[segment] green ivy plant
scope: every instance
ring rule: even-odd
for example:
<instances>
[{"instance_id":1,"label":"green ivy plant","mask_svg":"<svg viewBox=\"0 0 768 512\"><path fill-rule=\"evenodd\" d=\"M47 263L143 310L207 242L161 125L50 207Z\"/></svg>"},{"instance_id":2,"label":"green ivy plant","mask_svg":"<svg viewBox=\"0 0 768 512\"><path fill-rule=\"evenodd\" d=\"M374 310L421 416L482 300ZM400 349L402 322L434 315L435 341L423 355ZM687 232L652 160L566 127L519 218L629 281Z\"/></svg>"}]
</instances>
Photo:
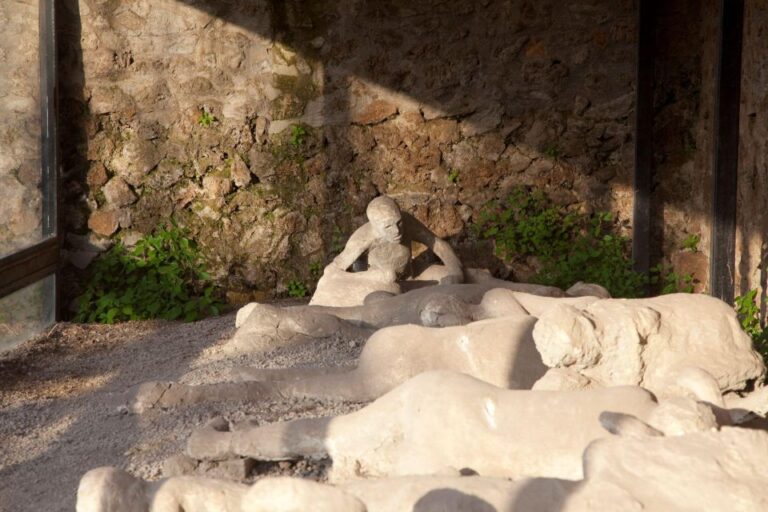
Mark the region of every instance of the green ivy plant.
<instances>
[{"instance_id":1,"label":"green ivy plant","mask_svg":"<svg viewBox=\"0 0 768 512\"><path fill-rule=\"evenodd\" d=\"M684 239L682 243L682 247L684 250L688 250L692 252L698 252L698 245L701 238L699 234L690 234Z\"/></svg>"},{"instance_id":2,"label":"green ivy plant","mask_svg":"<svg viewBox=\"0 0 768 512\"><path fill-rule=\"evenodd\" d=\"M480 212L478 219L471 229L481 238L494 240L496 255L508 262L517 257L525 257L530 255L549 260L555 258L557 254L566 251L578 232L580 219L577 215L563 211L549 204L543 192L518 186L504 201L488 203Z\"/></svg>"},{"instance_id":3,"label":"green ivy plant","mask_svg":"<svg viewBox=\"0 0 768 512\"><path fill-rule=\"evenodd\" d=\"M210 127L216 119L212 114L206 111L202 111L198 119L198 124L203 127Z\"/></svg>"},{"instance_id":4,"label":"green ivy plant","mask_svg":"<svg viewBox=\"0 0 768 512\"><path fill-rule=\"evenodd\" d=\"M560 150L555 143L549 143L543 148L542 153L545 156L552 159L558 159L560 155Z\"/></svg>"},{"instance_id":5,"label":"green ivy plant","mask_svg":"<svg viewBox=\"0 0 768 512\"><path fill-rule=\"evenodd\" d=\"M121 321L160 318L170 320L180 319L193 321L210 314L218 314L221 306L196 244L186 237L186 232L175 225L168 227L161 227L153 234L140 239L132 249L128 249L122 242L118 242L94 263L85 292L79 298L79 309L74 321L83 322L113 323Z\"/></svg>"},{"instance_id":6,"label":"green ivy plant","mask_svg":"<svg viewBox=\"0 0 768 512\"><path fill-rule=\"evenodd\" d=\"M551 204L540 190L518 187L502 202L491 203L481 210L478 220L474 226L475 233L482 238L494 240L497 255L506 261L533 256L539 261L541 268L533 281L566 289L578 281L597 283L607 288L613 297L636 297L642 295L649 280L647 275L634 271L629 254L629 238L613 233L613 215L604 211L590 216L566 211Z\"/></svg>"},{"instance_id":7,"label":"green ivy plant","mask_svg":"<svg viewBox=\"0 0 768 512\"><path fill-rule=\"evenodd\" d=\"M318 279L322 276L323 270L322 262L318 261L313 261L309 266L309 273L314 279Z\"/></svg>"},{"instance_id":8,"label":"green ivy plant","mask_svg":"<svg viewBox=\"0 0 768 512\"><path fill-rule=\"evenodd\" d=\"M757 289L751 289L745 294L736 297L734 301L735 309L743 330L752 338L755 349L761 354L764 360L768 365L768 329L761 326L760 319L760 310L757 304Z\"/></svg>"},{"instance_id":9,"label":"green ivy plant","mask_svg":"<svg viewBox=\"0 0 768 512\"><path fill-rule=\"evenodd\" d=\"M308 292L306 285L301 281L297 279L293 279L287 283L287 289L289 297L301 298L306 296Z\"/></svg>"},{"instance_id":10,"label":"green ivy plant","mask_svg":"<svg viewBox=\"0 0 768 512\"><path fill-rule=\"evenodd\" d=\"M307 135L307 129L302 125L291 125L291 132L290 141L293 146L297 147L302 145Z\"/></svg>"},{"instance_id":11,"label":"green ivy plant","mask_svg":"<svg viewBox=\"0 0 768 512\"><path fill-rule=\"evenodd\" d=\"M660 294L685 293L693 293L694 289L694 284L697 282L692 274L688 273L683 274L674 271L671 267L659 264L650 269L650 283L660 285Z\"/></svg>"}]
</instances>

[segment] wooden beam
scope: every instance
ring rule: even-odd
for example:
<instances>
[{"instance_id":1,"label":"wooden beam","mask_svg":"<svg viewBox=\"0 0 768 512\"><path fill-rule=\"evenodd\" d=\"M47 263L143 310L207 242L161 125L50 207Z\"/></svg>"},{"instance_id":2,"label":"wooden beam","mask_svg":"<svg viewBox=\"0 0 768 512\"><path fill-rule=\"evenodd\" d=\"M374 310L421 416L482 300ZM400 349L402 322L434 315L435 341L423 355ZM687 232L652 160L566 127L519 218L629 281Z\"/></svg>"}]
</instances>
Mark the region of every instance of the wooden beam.
<instances>
[{"instance_id":1,"label":"wooden beam","mask_svg":"<svg viewBox=\"0 0 768 512\"><path fill-rule=\"evenodd\" d=\"M36 245L0 259L0 298L4 297L33 283L57 271L59 260L59 239L51 238Z\"/></svg>"},{"instance_id":2,"label":"wooden beam","mask_svg":"<svg viewBox=\"0 0 768 512\"><path fill-rule=\"evenodd\" d=\"M651 230L651 195L653 179L653 118L654 72L656 13L656 0L640 0L638 7L638 33L636 81L635 151L633 186L633 227L632 252L635 268L638 272L646 273L650 270Z\"/></svg>"},{"instance_id":3,"label":"wooden beam","mask_svg":"<svg viewBox=\"0 0 768 512\"><path fill-rule=\"evenodd\" d=\"M720 22L718 40L718 58L716 72L716 86L714 122L714 161L711 256L710 261L710 293L732 305L734 298L735 266L735 244L739 134L739 123L742 43L744 4L743 0L720 0Z\"/></svg>"}]
</instances>

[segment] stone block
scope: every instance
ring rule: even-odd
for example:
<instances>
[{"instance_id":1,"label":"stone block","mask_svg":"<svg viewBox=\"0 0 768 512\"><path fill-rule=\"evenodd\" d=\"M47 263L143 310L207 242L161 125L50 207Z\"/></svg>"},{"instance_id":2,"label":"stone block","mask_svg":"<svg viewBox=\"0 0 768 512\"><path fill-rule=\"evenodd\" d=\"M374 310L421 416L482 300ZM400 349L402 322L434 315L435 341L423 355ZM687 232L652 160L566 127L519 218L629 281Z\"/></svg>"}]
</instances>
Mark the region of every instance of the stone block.
<instances>
[{"instance_id":1,"label":"stone block","mask_svg":"<svg viewBox=\"0 0 768 512\"><path fill-rule=\"evenodd\" d=\"M137 198L126 182L118 176L116 176L109 180L103 188L102 191L109 205L116 207L121 207L129 205L135 202Z\"/></svg>"},{"instance_id":2,"label":"stone block","mask_svg":"<svg viewBox=\"0 0 768 512\"><path fill-rule=\"evenodd\" d=\"M109 236L117 231L119 224L119 211L112 209L105 209L92 212L88 220L88 228L98 234L104 236Z\"/></svg>"},{"instance_id":3,"label":"stone block","mask_svg":"<svg viewBox=\"0 0 768 512\"><path fill-rule=\"evenodd\" d=\"M248 167L239 155L235 155L232 165L231 170L232 179L235 185L236 186L241 188L246 186L251 183L251 173Z\"/></svg>"},{"instance_id":4,"label":"stone block","mask_svg":"<svg viewBox=\"0 0 768 512\"><path fill-rule=\"evenodd\" d=\"M362 124L377 124L397 114L398 110L396 105L383 100L374 100L361 109L360 111L353 113L352 120L353 123Z\"/></svg>"}]
</instances>

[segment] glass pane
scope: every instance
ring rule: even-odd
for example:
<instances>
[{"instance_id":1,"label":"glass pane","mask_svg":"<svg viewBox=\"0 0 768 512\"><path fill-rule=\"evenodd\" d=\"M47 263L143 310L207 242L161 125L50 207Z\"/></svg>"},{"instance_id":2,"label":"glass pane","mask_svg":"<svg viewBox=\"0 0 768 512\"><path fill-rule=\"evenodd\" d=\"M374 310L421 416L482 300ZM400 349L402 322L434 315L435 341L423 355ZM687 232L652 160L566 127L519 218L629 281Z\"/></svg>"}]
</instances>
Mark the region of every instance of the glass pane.
<instances>
[{"instance_id":1,"label":"glass pane","mask_svg":"<svg viewBox=\"0 0 768 512\"><path fill-rule=\"evenodd\" d=\"M39 0L0 0L0 258L42 240L41 143L40 64L39 45Z\"/></svg>"},{"instance_id":2,"label":"glass pane","mask_svg":"<svg viewBox=\"0 0 768 512\"><path fill-rule=\"evenodd\" d=\"M38 334L53 323L55 319L54 310L54 287L55 277L52 275L0 299L0 352L10 349L22 342Z\"/></svg>"}]
</instances>

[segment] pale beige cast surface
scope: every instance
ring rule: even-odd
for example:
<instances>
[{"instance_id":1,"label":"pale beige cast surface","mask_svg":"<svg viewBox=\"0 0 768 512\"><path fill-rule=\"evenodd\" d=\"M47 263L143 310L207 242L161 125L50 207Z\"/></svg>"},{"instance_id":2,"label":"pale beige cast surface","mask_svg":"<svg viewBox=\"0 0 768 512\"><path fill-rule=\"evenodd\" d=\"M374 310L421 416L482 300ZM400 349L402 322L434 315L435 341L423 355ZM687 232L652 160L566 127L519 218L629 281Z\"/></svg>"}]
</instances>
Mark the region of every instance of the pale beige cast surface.
<instances>
[{"instance_id":1,"label":"pale beige cast surface","mask_svg":"<svg viewBox=\"0 0 768 512\"><path fill-rule=\"evenodd\" d=\"M252 374L245 369L240 372L247 378L268 379L192 386L178 383L146 383L139 387L131 401L133 411L141 413L152 408L186 405L210 401L248 401L292 397L339 399L362 401L375 399L419 373L432 370L449 370L464 373L500 387L512 389L529 389L547 371L534 345L532 335L535 318L520 310L517 315L492 318L454 327L434 328L411 325L393 326L376 331L366 343L361 353L357 367L344 371L319 373L314 369L293 369L282 372L276 370ZM485 295L496 306L503 295L513 294L507 290L495 290Z\"/></svg>"},{"instance_id":2,"label":"pale beige cast surface","mask_svg":"<svg viewBox=\"0 0 768 512\"><path fill-rule=\"evenodd\" d=\"M440 327L467 323L473 320L508 314L499 306L492 312L486 311L481 303L486 292L496 289L505 289L518 292L513 301L506 301L515 312L520 307L533 316L537 316L557 302L548 299L562 297L568 299L562 302L582 307L598 298L585 296L565 297L563 291L556 288L490 279L479 283L430 286L416 289L397 295L373 293L362 306L338 307L316 306L298 306L281 308L267 304L253 303L244 306L238 311L236 322L237 332L224 348L230 354L265 352L281 346L297 345L310 342L314 339L325 338L339 334L350 337L368 337L374 330L394 325L413 324Z\"/></svg>"},{"instance_id":3,"label":"pale beige cast surface","mask_svg":"<svg viewBox=\"0 0 768 512\"><path fill-rule=\"evenodd\" d=\"M724 512L729 511L760 512L768 506L768 470L763 462L768 458L768 432L726 427L676 436L634 434L619 429L618 435L598 440L588 446L583 455L584 479L526 478L515 480L476 476L416 476L355 480L332 486L301 479L265 478L251 486L204 478L176 477L158 482L144 482L114 468L98 468L87 473L80 482L77 504L77 512L242 512L296 512L310 510L321 512L447 512L627 512L641 510L664 512L700 511Z\"/></svg>"},{"instance_id":4,"label":"pale beige cast surface","mask_svg":"<svg viewBox=\"0 0 768 512\"><path fill-rule=\"evenodd\" d=\"M754 384L760 386L765 375L765 367L760 356L753 348L751 339L741 328L733 308L720 300L701 294L673 294L645 299L606 299L593 302L582 308L559 304L543 312L534 329L534 340L545 364L555 370L537 384L536 389L553 389L590 386L639 385L661 396L672 396L687 393L722 405L721 393L742 390Z\"/></svg>"},{"instance_id":5,"label":"pale beige cast surface","mask_svg":"<svg viewBox=\"0 0 768 512\"><path fill-rule=\"evenodd\" d=\"M420 242L441 260L447 272L439 281L443 284L464 283L464 274L461 262L448 243L438 237L414 217L406 212L401 212L395 201L386 196L379 196L370 202L366 210L368 221L351 235L342 251L325 269L309 304L340 307L361 305L368 294L378 291L396 293L400 291L397 280L415 276L411 252L412 242ZM361 272L347 272L355 261L363 255L367 255L368 270Z\"/></svg>"},{"instance_id":6,"label":"pale beige cast surface","mask_svg":"<svg viewBox=\"0 0 768 512\"><path fill-rule=\"evenodd\" d=\"M463 374L448 372L427 372L413 378L357 412L333 418L303 419L255 427L246 423L229 426L225 421L218 421L194 432L188 441L187 454L197 459L225 459L234 456L245 456L263 460L282 460L303 457L332 457L333 463L330 480L337 482L358 478L405 475L452 474L468 467L484 476L515 478L539 476L581 479L581 454L589 443L607 435L599 419L604 412L635 416L663 432L671 427L684 431L716 426L715 416L707 406L701 409L685 404L658 404L650 393L638 387L616 387L577 391L526 391L502 389Z\"/></svg>"}]
</instances>

